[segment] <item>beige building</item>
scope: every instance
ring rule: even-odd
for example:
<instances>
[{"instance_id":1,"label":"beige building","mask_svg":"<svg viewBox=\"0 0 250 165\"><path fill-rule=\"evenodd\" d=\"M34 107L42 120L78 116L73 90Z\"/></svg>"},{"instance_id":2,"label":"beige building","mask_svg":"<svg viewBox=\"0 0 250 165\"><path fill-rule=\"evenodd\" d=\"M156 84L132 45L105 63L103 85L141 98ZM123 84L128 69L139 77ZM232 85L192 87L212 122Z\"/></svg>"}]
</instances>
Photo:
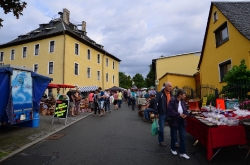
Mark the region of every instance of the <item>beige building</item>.
<instances>
[{"instance_id":1,"label":"beige building","mask_svg":"<svg viewBox=\"0 0 250 165\"><path fill-rule=\"evenodd\" d=\"M109 88L113 86L119 86L119 64L121 60L105 50L103 46L97 43L87 36L86 26L86 22L82 21L82 23L77 25L70 22L70 11L63 9L63 12L59 12L59 18L54 19L47 23L41 23L38 28L23 35L20 35L15 39L7 43L0 45L0 64L3 65L9 64L18 66L22 66L33 69L37 73L53 78L53 83L83 86L99 86L103 88ZM81 25L80 29L77 28Z\"/></svg>"},{"instance_id":2,"label":"beige building","mask_svg":"<svg viewBox=\"0 0 250 165\"><path fill-rule=\"evenodd\" d=\"M199 82L196 83L197 77L196 79L197 73L197 65L199 61L200 57L200 52L190 52L192 53L187 53L168 56L162 57L155 59L152 60L152 68L154 69L155 73L156 80L158 83L156 84L158 92L162 88L163 84L164 83L168 81L172 82L173 86L179 86L177 87L181 88L184 86L189 86L193 88L194 89Z\"/></svg>"}]
</instances>

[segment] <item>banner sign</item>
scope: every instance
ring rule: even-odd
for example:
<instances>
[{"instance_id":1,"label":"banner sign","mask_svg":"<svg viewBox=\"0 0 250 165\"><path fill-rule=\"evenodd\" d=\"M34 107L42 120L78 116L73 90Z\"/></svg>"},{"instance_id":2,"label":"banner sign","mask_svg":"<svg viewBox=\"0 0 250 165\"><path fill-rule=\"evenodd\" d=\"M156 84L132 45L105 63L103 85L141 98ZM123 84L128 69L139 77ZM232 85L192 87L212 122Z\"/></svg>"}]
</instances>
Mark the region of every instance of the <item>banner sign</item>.
<instances>
[{"instance_id":1,"label":"banner sign","mask_svg":"<svg viewBox=\"0 0 250 165\"><path fill-rule=\"evenodd\" d=\"M32 91L33 87L32 82L31 72L24 71L18 70L13 70L13 74L11 77L12 94L12 98L14 109L15 110L19 110L31 108L31 109L33 108L32 103Z\"/></svg>"},{"instance_id":2,"label":"banner sign","mask_svg":"<svg viewBox=\"0 0 250 165\"><path fill-rule=\"evenodd\" d=\"M67 118L69 104L68 100L58 100L57 99L54 113L54 117L61 118Z\"/></svg>"}]
</instances>

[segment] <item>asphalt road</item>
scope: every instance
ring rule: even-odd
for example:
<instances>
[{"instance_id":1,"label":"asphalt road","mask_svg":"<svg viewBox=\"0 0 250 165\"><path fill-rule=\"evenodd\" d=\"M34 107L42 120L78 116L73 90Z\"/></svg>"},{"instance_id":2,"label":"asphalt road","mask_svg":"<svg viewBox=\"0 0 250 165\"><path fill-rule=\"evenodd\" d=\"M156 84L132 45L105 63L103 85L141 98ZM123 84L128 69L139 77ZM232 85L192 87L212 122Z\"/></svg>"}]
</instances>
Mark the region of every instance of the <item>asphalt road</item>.
<instances>
[{"instance_id":1,"label":"asphalt road","mask_svg":"<svg viewBox=\"0 0 250 165\"><path fill-rule=\"evenodd\" d=\"M124 104L123 104L121 109L112 111L112 113L108 113L105 117L91 116L87 117L57 133L57 134L61 134L65 135L57 140L44 140L17 154L1 162L1 165L45 165L49 164L54 165L133 165L184 165L225 165L250 165L250 156L245 160L244 158L247 152L245 149L239 149L238 146L228 147L223 148L210 162L206 158L206 148L199 143L195 146L192 145L195 140L191 135L187 134L187 153L191 158L187 160L171 154L169 145L170 143L169 128L166 126L165 133L165 139L168 145L167 147L162 147L158 145L157 136L152 136L150 132L151 123L143 122L138 115L137 110L133 111Z\"/></svg>"}]
</instances>

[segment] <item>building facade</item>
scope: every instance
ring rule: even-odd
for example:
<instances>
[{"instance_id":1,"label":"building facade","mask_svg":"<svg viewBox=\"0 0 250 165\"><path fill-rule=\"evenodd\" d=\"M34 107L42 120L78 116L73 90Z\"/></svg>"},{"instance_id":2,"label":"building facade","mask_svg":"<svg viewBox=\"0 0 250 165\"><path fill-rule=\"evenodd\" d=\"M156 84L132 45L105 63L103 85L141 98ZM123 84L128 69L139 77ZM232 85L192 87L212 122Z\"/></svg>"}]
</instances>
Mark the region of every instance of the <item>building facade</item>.
<instances>
[{"instance_id":1,"label":"building facade","mask_svg":"<svg viewBox=\"0 0 250 165\"><path fill-rule=\"evenodd\" d=\"M200 57L200 52L190 52L192 53L187 53L174 55L163 57L161 57L157 59L153 59L152 62L152 67L155 72L155 76L157 81L159 82L157 86L157 91L161 90L163 84L167 81L173 82L172 83L172 85L181 88L184 86L190 86L195 87L195 79L194 74L198 73L197 72L197 65L199 61Z\"/></svg>"},{"instance_id":2,"label":"building facade","mask_svg":"<svg viewBox=\"0 0 250 165\"><path fill-rule=\"evenodd\" d=\"M222 89L222 86L227 85L223 82L223 78L232 67L234 65L239 65L241 60L245 58L246 62L247 68L250 69L250 30L249 26L250 20L250 2L211 2L211 3L203 44L200 61L199 60L198 68L200 73L201 83L206 84L212 85L219 89Z\"/></svg>"},{"instance_id":3,"label":"building facade","mask_svg":"<svg viewBox=\"0 0 250 165\"><path fill-rule=\"evenodd\" d=\"M105 89L114 86L119 86L119 64L121 60L113 55L106 51L102 45L98 44L93 40L87 36L86 27L86 22L83 21L81 25L81 30L77 28L79 25L72 24L69 19L70 13L67 9L63 9L63 12L59 12L60 18L54 19L48 23L40 24L38 28L24 35L20 35L16 39L5 44L0 45L0 64L4 65L8 64L30 68L34 71L40 74L53 78L53 83L83 86L99 86Z\"/></svg>"}]
</instances>

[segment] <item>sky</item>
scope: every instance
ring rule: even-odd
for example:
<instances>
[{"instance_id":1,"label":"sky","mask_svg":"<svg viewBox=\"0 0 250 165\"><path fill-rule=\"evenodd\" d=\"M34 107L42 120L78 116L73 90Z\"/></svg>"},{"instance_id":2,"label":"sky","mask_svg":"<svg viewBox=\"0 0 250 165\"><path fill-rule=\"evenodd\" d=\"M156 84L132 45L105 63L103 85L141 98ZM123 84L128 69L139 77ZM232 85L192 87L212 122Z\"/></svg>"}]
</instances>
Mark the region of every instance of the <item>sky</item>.
<instances>
[{"instance_id":1,"label":"sky","mask_svg":"<svg viewBox=\"0 0 250 165\"><path fill-rule=\"evenodd\" d=\"M20 35L25 34L39 27L39 24L48 23L51 19L59 17L58 13L66 7L70 12L70 21L77 24L86 21L87 35L96 42L104 46L104 49L121 60L119 71L131 76L132 77L137 73L141 73L145 78L149 71L149 66L152 62L152 60L161 56L166 56L198 51L201 51L209 11L211 2L210 0L90 0L76 0L72 1L66 0L24 0L28 4L19 20L15 18L12 13L6 15L0 7L0 17L4 20L2 29L0 27L0 44L8 42L16 38Z\"/></svg>"}]
</instances>

